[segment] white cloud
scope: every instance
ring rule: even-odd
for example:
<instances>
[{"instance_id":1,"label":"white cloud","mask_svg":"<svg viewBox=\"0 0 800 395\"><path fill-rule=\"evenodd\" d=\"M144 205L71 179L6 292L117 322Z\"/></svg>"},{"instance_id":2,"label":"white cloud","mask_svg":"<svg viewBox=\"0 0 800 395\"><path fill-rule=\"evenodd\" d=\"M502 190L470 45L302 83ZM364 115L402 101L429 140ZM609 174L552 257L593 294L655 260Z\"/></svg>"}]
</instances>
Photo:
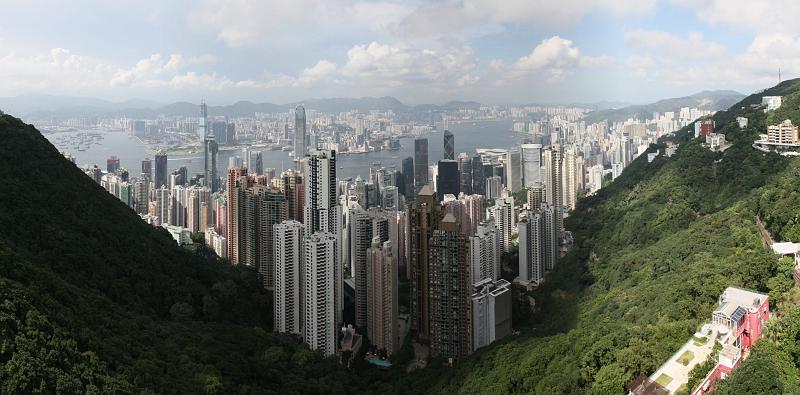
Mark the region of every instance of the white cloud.
<instances>
[{"instance_id":1,"label":"white cloud","mask_svg":"<svg viewBox=\"0 0 800 395\"><path fill-rule=\"evenodd\" d=\"M520 58L510 65L506 65L502 60L492 60L488 66L499 74L503 83L507 79L517 79L534 74L543 73L547 75L547 79L552 82L560 81L576 69L584 67L602 67L611 63L611 58L606 56L596 57L584 56L571 40L565 39L558 36L554 36L543 40L530 54Z\"/></svg>"},{"instance_id":2,"label":"white cloud","mask_svg":"<svg viewBox=\"0 0 800 395\"><path fill-rule=\"evenodd\" d=\"M115 69L113 65L88 57L78 55L62 48L54 48L44 53L29 55L22 55L12 52L5 55L0 55L0 82L0 93L7 94L13 94L24 93L29 91L82 92L95 89L106 84L109 77Z\"/></svg>"},{"instance_id":3,"label":"white cloud","mask_svg":"<svg viewBox=\"0 0 800 395\"><path fill-rule=\"evenodd\" d=\"M637 77L642 78L647 78L652 69L655 65L655 60L649 56L637 55L632 55L625 60L625 66L633 72Z\"/></svg>"},{"instance_id":4,"label":"white cloud","mask_svg":"<svg viewBox=\"0 0 800 395\"><path fill-rule=\"evenodd\" d=\"M217 39L234 48L257 46L267 43L275 44L300 43L310 38L324 37L356 31L383 32L387 31L414 8L402 2L339 0L304 0L282 1L246 0L208 0L197 6L194 12L190 13L189 24L200 29L209 29L216 35Z\"/></svg>"},{"instance_id":5,"label":"white cloud","mask_svg":"<svg viewBox=\"0 0 800 395\"><path fill-rule=\"evenodd\" d=\"M658 51L662 51L662 56L673 58L700 59L703 58L718 58L726 55L726 48L719 43L706 41L701 33L695 32L689 32L686 38L679 37L664 31L634 30L625 32L624 37L626 45L634 48Z\"/></svg>"},{"instance_id":6,"label":"white cloud","mask_svg":"<svg viewBox=\"0 0 800 395\"><path fill-rule=\"evenodd\" d=\"M712 25L725 25L739 30L744 29L761 33L777 33L800 34L800 26L797 22L797 17L800 13L800 2L793 0L777 0L763 1L741 0L672 0L675 4L683 6L693 11L697 15L698 19Z\"/></svg>"},{"instance_id":7,"label":"white cloud","mask_svg":"<svg viewBox=\"0 0 800 395\"><path fill-rule=\"evenodd\" d=\"M690 59L660 55L658 63L648 54L634 54L627 59L625 64L637 77L658 80L674 85L707 88L711 85L726 87L757 87L770 86L777 82L778 69L781 69L784 78L792 78L800 76L800 39L786 34L776 33L755 36L750 45L742 52L738 54L723 53L718 57Z\"/></svg>"},{"instance_id":8,"label":"white cloud","mask_svg":"<svg viewBox=\"0 0 800 395\"><path fill-rule=\"evenodd\" d=\"M532 2L528 0L450 0L419 7L406 17L400 25L402 31L413 36L461 35L480 35L499 30L503 24L526 24L549 27L568 27L577 25L586 14L593 11L605 11L614 15L639 14L651 11L655 8L656 0L582 0L542 1Z\"/></svg>"},{"instance_id":9,"label":"white cloud","mask_svg":"<svg viewBox=\"0 0 800 395\"><path fill-rule=\"evenodd\" d=\"M300 86L308 86L313 84L328 77L337 71L337 65L327 60L321 60L315 65L313 67L305 68L295 82L295 85Z\"/></svg>"},{"instance_id":10,"label":"white cloud","mask_svg":"<svg viewBox=\"0 0 800 395\"><path fill-rule=\"evenodd\" d=\"M464 86L476 82L479 77L474 73L478 63L470 48L465 46L454 46L441 49L417 48L373 42L367 45L355 45L347 53L347 61L341 71L343 76L349 78L354 84L372 84L379 88L406 86L422 86L431 87Z\"/></svg>"},{"instance_id":11,"label":"white cloud","mask_svg":"<svg viewBox=\"0 0 800 395\"><path fill-rule=\"evenodd\" d=\"M13 95L32 92L79 94L97 94L104 95L113 90L155 90L172 89L177 90L196 89L217 91L239 86L248 87L249 81L234 81L213 73L206 73L185 69L191 65L211 62L215 59L208 55L185 57L180 54L172 54L166 58L160 54L154 54L139 60L129 67L124 67L101 60L76 54L62 48L54 48L44 53L24 56L12 52L0 58L0 80L4 81L0 86L0 95ZM258 87L289 86L285 79L280 83L265 81L254 81L250 84Z\"/></svg>"}]
</instances>

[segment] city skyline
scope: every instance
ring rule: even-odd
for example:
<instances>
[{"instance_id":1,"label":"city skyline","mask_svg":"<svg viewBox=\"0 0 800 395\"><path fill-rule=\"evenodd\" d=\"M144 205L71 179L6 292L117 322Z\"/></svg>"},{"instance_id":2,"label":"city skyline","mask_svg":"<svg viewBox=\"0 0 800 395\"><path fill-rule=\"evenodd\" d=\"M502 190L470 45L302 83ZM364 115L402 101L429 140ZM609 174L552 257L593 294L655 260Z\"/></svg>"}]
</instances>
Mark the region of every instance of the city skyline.
<instances>
[{"instance_id":1,"label":"city skyline","mask_svg":"<svg viewBox=\"0 0 800 395\"><path fill-rule=\"evenodd\" d=\"M4 14L12 15L0 29L0 75L6 83L0 90L1 97L40 93L121 100L196 101L196 97L206 97L211 105L244 100L288 103L317 97L354 97L391 95L411 104L465 100L504 103L558 103L610 101L641 103L665 97L685 96L706 89L734 89L747 93L777 81L779 68L784 78L796 76L800 66L792 55L798 51L797 28L785 18L797 4L749 4L748 13L729 13L725 9L742 9L729 2L655 1L545 2L533 8L520 1L500 4L470 0L435 2L358 1L281 3L240 0L232 2L107 4L100 6L79 3L63 11L44 0L36 7L13 1L3 3ZM61 30L66 21L80 28ZM775 20L782 23L762 24L760 20ZM102 42L94 39L100 31L105 36ZM25 23L33 17L42 23Z\"/></svg>"}]
</instances>

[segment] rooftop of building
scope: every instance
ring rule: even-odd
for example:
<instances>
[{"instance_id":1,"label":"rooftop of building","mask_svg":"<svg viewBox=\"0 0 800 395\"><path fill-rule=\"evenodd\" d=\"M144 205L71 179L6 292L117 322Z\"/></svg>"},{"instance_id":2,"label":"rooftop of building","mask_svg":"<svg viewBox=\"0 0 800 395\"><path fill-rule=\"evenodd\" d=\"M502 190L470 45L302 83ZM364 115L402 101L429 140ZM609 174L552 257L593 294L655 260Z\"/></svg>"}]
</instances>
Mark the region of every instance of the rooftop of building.
<instances>
[{"instance_id":1,"label":"rooftop of building","mask_svg":"<svg viewBox=\"0 0 800 395\"><path fill-rule=\"evenodd\" d=\"M759 307L769 296L765 294L736 287L729 287L719 296L719 305L715 311L715 312L734 312L737 310L727 305L740 306L749 309L754 309Z\"/></svg>"},{"instance_id":2,"label":"rooftop of building","mask_svg":"<svg viewBox=\"0 0 800 395\"><path fill-rule=\"evenodd\" d=\"M800 243L786 242L777 242L772 244L772 249L775 254L784 255L789 255L798 254L800 251Z\"/></svg>"}]
</instances>

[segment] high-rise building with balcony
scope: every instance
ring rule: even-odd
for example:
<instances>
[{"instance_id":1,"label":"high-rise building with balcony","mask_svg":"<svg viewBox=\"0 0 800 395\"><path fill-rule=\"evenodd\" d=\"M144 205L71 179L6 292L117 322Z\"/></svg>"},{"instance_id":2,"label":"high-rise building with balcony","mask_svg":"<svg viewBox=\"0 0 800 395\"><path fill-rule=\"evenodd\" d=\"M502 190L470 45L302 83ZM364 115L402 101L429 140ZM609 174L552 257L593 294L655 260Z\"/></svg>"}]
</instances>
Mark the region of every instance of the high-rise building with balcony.
<instances>
[{"instance_id":1,"label":"high-rise building with balcony","mask_svg":"<svg viewBox=\"0 0 800 395\"><path fill-rule=\"evenodd\" d=\"M292 220L288 220L275 225L274 232L275 291L274 304L274 331L284 333L303 334L302 319L302 309L304 305L302 298L302 286L305 279L301 277L302 266L305 262L303 258L304 246L303 247L304 235L302 223Z\"/></svg>"},{"instance_id":2,"label":"high-rise building with balcony","mask_svg":"<svg viewBox=\"0 0 800 395\"><path fill-rule=\"evenodd\" d=\"M429 315L431 356L457 360L470 354L472 350L471 337L471 303L472 284L470 284L470 266L467 254L468 249L466 239L460 231L458 223L452 214L447 213L432 232L428 251L429 271L428 277L429 299Z\"/></svg>"},{"instance_id":3,"label":"high-rise building with balcony","mask_svg":"<svg viewBox=\"0 0 800 395\"><path fill-rule=\"evenodd\" d=\"M389 240L382 243L380 236L376 235L372 240L371 246L367 252L367 318L368 326L367 333L372 343L377 349L385 352L387 356L391 356L399 351L398 314L399 309L398 302L398 271L396 257L392 251L392 244Z\"/></svg>"}]
</instances>

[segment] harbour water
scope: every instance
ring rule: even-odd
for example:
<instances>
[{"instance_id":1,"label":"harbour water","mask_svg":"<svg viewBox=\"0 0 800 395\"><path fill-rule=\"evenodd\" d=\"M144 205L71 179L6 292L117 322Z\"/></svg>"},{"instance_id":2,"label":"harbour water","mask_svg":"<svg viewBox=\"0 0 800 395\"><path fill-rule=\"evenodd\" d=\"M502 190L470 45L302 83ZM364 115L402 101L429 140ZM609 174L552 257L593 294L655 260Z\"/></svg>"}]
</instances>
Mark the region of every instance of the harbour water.
<instances>
[{"instance_id":1,"label":"harbour water","mask_svg":"<svg viewBox=\"0 0 800 395\"><path fill-rule=\"evenodd\" d=\"M96 164L104 170L106 166L106 160L111 156L118 156L121 167L127 168L132 176L138 176L141 170L141 160L147 157L153 158L153 154L147 152L147 146L136 138L124 132L107 132L92 130L101 133L102 138L99 142L79 151L69 144L64 143L67 137L84 131L52 133L45 135L56 147L67 151L75 157L77 166ZM514 133L511 129L512 120L498 120L457 123L449 123L448 128L454 134L456 155L462 151L473 156L476 148L509 148L521 142L523 136ZM361 154L339 155L337 159L337 175L340 179L359 176L366 178L373 163L378 162L388 168L394 167L399 170L403 159L414 155L414 144L412 138L400 139L401 149L393 151L385 150ZM168 167L170 171L186 165L189 174L201 173L203 169L202 153L189 155L176 155L168 157ZM262 154L263 168L274 168L278 170L292 168L293 163L288 151L264 150ZM435 132L428 135L429 161L431 165L443 157L443 132ZM218 156L219 174L223 176L230 157L243 155L241 150L220 150Z\"/></svg>"}]
</instances>

